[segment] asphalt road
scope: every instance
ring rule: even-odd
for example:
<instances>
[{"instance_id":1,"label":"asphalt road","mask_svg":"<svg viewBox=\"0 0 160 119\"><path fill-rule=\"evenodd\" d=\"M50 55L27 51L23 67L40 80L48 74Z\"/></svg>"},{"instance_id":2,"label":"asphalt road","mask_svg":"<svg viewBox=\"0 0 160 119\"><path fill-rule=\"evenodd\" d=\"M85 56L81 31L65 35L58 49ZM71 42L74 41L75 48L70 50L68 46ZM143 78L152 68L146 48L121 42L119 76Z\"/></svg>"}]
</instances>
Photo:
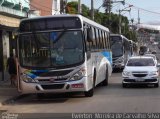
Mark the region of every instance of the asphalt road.
<instances>
[{"instance_id":1,"label":"asphalt road","mask_svg":"<svg viewBox=\"0 0 160 119\"><path fill-rule=\"evenodd\" d=\"M93 97L89 98L83 96L85 95L81 94L70 94L48 95L44 98L40 99L35 95L31 95L25 96L14 101L11 101L7 104L0 108L4 110L5 110L9 113L53 113L86 113L143 113L160 112L160 88L155 88L151 86L142 86L144 87L138 86L134 87L132 86L128 88L122 88L121 81L122 81L121 77L121 73L113 73L111 78L109 80L109 85L106 87L99 86L95 89L95 93Z\"/></svg>"}]
</instances>

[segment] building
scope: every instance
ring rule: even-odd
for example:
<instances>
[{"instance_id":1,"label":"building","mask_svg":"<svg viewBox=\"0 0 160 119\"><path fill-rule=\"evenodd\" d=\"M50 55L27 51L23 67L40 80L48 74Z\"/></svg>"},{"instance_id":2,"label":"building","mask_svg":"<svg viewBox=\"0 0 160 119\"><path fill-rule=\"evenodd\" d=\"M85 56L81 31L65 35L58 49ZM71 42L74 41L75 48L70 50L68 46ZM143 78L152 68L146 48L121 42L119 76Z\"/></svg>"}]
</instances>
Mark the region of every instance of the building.
<instances>
[{"instance_id":1,"label":"building","mask_svg":"<svg viewBox=\"0 0 160 119\"><path fill-rule=\"evenodd\" d=\"M4 75L6 71L6 62L11 52L15 53L16 55L16 39L17 31L19 26L20 20L24 18L37 16L42 15L40 16L59 14L60 12L60 1L62 0L0 0L0 58L0 81L1 79L3 80L5 79Z\"/></svg>"},{"instance_id":2,"label":"building","mask_svg":"<svg viewBox=\"0 0 160 119\"><path fill-rule=\"evenodd\" d=\"M40 12L40 16L52 15L59 14L60 14L60 1L62 0L30 0L30 6L32 10L38 10Z\"/></svg>"},{"instance_id":3,"label":"building","mask_svg":"<svg viewBox=\"0 0 160 119\"><path fill-rule=\"evenodd\" d=\"M16 38L17 30L19 26L20 20L27 17L30 9L29 4L29 0L0 0L0 58L0 72L1 76L0 79L4 80L4 74L6 67L6 62L8 57L11 52L15 52L16 46Z\"/></svg>"}]
</instances>

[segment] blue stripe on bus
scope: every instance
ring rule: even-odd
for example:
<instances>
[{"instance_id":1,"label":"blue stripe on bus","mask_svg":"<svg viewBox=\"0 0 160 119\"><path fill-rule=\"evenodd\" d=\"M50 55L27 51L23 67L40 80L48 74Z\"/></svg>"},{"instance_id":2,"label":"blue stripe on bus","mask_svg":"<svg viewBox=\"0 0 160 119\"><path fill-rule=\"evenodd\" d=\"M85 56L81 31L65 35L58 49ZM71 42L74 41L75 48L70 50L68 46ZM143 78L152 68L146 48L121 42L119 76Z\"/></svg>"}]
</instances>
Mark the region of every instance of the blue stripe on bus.
<instances>
[{"instance_id":1,"label":"blue stripe on bus","mask_svg":"<svg viewBox=\"0 0 160 119\"><path fill-rule=\"evenodd\" d=\"M103 56L107 58L110 63L112 64L112 53L110 52L105 52L107 51L103 52L102 51Z\"/></svg>"},{"instance_id":2,"label":"blue stripe on bus","mask_svg":"<svg viewBox=\"0 0 160 119\"><path fill-rule=\"evenodd\" d=\"M29 72L28 72L27 75L33 79L34 79L38 76L33 74Z\"/></svg>"},{"instance_id":3,"label":"blue stripe on bus","mask_svg":"<svg viewBox=\"0 0 160 119\"><path fill-rule=\"evenodd\" d=\"M42 73L49 72L49 70L31 70L31 72Z\"/></svg>"},{"instance_id":4,"label":"blue stripe on bus","mask_svg":"<svg viewBox=\"0 0 160 119\"><path fill-rule=\"evenodd\" d=\"M33 73L42 73L49 72L49 70L28 70L24 72L26 73L26 74L33 79L37 77L38 76Z\"/></svg>"}]
</instances>

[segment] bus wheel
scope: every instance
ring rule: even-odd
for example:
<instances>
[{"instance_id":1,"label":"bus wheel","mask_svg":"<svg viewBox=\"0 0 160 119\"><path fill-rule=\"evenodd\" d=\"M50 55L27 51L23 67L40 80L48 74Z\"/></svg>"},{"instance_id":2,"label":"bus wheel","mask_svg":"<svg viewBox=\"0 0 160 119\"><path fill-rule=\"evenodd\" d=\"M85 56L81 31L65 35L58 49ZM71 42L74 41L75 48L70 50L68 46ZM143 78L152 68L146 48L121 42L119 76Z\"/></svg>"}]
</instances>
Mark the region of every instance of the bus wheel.
<instances>
[{"instance_id":1,"label":"bus wheel","mask_svg":"<svg viewBox=\"0 0 160 119\"><path fill-rule=\"evenodd\" d=\"M92 89L91 89L88 91L84 92L86 98L87 97L92 97L94 93L95 84L96 76L94 73L93 84Z\"/></svg>"},{"instance_id":2,"label":"bus wheel","mask_svg":"<svg viewBox=\"0 0 160 119\"><path fill-rule=\"evenodd\" d=\"M42 99L40 98L45 98L45 94L43 93L37 93L37 98Z\"/></svg>"},{"instance_id":3,"label":"bus wheel","mask_svg":"<svg viewBox=\"0 0 160 119\"><path fill-rule=\"evenodd\" d=\"M122 87L125 88L127 88L127 84L123 83L122 82Z\"/></svg>"},{"instance_id":4,"label":"bus wheel","mask_svg":"<svg viewBox=\"0 0 160 119\"><path fill-rule=\"evenodd\" d=\"M108 84L108 67L106 67L106 70L105 79L102 83L103 86L107 86Z\"/></svg>"}]
</instances>

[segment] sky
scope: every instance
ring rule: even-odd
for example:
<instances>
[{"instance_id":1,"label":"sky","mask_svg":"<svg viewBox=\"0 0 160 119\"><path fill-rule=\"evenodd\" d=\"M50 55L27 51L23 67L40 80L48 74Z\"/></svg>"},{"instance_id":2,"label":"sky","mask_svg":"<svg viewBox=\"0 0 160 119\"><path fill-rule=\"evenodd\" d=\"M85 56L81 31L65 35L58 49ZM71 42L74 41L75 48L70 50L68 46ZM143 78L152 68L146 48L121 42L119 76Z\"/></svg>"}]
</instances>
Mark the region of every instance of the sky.
<instances>
[{"instance_id":1,"label":"sky","mask_svg":"<svg viewBox=\"0 0 160 119\"><path fill-rule=\"evenodd\" d=\"M133 5L133 7L131 7L131 11L130 13L128 12L122 12L123 15L128 17L129 20L134 19L134 23L137 23L138 21L138 9L139 11L140 23L151 24L156 24L160 25L160 0L125 0L126 4L124 5L123 5L120 3L114 3L113 5L112 12L118 14L118 10L120 9L121 10L129 6L129 5ZM104 0L94 0L94 8L96 9L100 7L102 5L103 1ZM89 8L90 6L90 1L92 0L81 0L82 4L86 4ZM102 12L105 10L102 8L100 8L100 11ZM115 1L122 1L120 0L112 0Z\"/></svg>"}]
</instances>

